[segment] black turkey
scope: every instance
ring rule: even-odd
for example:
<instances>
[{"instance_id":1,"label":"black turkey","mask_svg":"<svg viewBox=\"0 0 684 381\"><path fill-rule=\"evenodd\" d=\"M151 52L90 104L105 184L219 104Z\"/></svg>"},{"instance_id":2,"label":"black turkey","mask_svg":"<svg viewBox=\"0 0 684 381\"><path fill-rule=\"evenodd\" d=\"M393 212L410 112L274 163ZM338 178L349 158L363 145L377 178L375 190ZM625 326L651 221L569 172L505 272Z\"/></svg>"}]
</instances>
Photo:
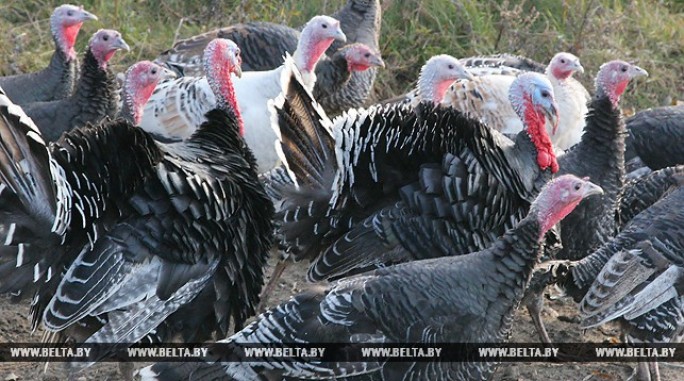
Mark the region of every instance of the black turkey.
<instances>
[{"instance_id":1,"label":"black turkey","mask_svg":"<svg viewBox=\"0 0 684 381\"><path fill-rule=\"evenodd\" d=\"M55 8L50 18L50 28L55 44L55 50L47 68L37 72L3 77L0 78L0 86L8 97L16 104L22 105L33 102L42 102L62 99L71 95L79 75L78 59L74 47L83 22L90 20L97 20L96 16L74 5L65 4Z\"/></svg>"},{"instance_id":2,"label":"black turkey","mask_svg":"<svg viewBox=\"0 0 684 381\"><path fill-rule=\"evenodd\" d=\"M437 256L461 254L484 249L526 214L530 204L540 189L558 169L552 146L544 129L545 117L555 121L556 108L551 86L543 76L531 73L520 76L510 95L520 115L526 119L527 129L515 142L452 109L437 107L431 112L418 112L406 103L372 107L365 111L353 111L331 123L301 85L295 71L284 91L286 97L277 102L276 112L284 161L297 185L296 189L283 190L281 213L283 243L295 260L306 259L315 260L308 274L310 280L319 280L361 271L380 265ZM435 105L425 104L427 110Z\"/></svg>"},{"instance_id":3,"label":"black turkey","mask_svg":"<svg viewBox=\"0 0 684 381\"><path fill-rule=\"evenodd\" d=\"M646 165L652 170L657 170L667 167L684 164L684 105L660 107L640 111L626 120L627 131L625 161L637 161Z\"/></svg>"},{"instance_id":4,"label":"black turkey","mask_svg":"<svg viewBox=\"0 0 684 381\"><path fill-rule=\"evenodd\" d=\"M224 328L218 333L225 336L232 320L237 327L254 313L272 234L271 220L273 209L258 180L253 156L240 136L236 102L232 92L231 73L239 73L239 49L230 41L218 40L207 46L209 72L216 72L212 86L217 93L217 108L208 113L206 122L188 141L165 145L158 143L148 134L124 120L76 129L65 134L61 140L46 147L30 120L6 100L2 108L3 155L0 159L3 243L16 245L41 243L44 249L28 252L25 246L9 263L29 277L24 283L39 283L32 309L35 324L42 323L46 330L65 335L78 342L129 345L144 337L180 308L208 289L213 297L203 307L214 319L213 327ZM82 336L77 336L80 321L92 323L95 317L101 325ZM109 355L103 347L91 360ZM14 164L22 160L26 163L20 167Z\"/></svg>"},{"instance_id":5,"label":"black turkey","mask_svg":"<svg viewBox=\"0 0 684 381\"><path fill-rule=\"evenodd\" d=\"M559 158L560 173L589 178L604 189L604 194L600 197L593 198L582 204L563 220L560 226L563 247L557 255L558 258L579 259L588 255L610 240L617 232L616 214L619 197L623 188L625 179L624 149L625 129L619 106L620 98L631 80L648 74L645 70L621 60L613 60L602 65L596 77L596 94L589 106L584 133L580 142ZM543 342L551 342L541 319L541 299L537 298L527 305Z\"/></svg>"},{"instance_id":6,"label":"black turkey","mask_svg":"<svg viewBox=\"0 0 684 381\"><path fill-rule=\"evenodd\" d=\"M517 225L495 241L489 249L465 255L423 260L384 268L345 279L319 289L298 295L258 317L256 321L224 341L235 345L296 343L301 344L332 343L346 344L375 343L495 343L507 341L515 312L533 268L541 253L542 241L546 231L559 221L586 197L602 192L600 187L571 175L564 175L548 183L530 207L530 211ZM139 371L143 381L220 380L255 380L259 379L306 380L488 380L495 369L495 363L474 361L452 362L302 362L256 361L237 357L228 362L211 364L191 363L159 363Z\"/></svg>"},{"instance_id":7,"label":"black turkey","mask_svg":"<svg viewBox=\"0 0 684 381\"><path fill-rule=\"evenodd\" d=\"M72 95L64 99L48 102L39 102L27 104L22 106L27 115L31 118L41 132L43 138L49 141L56 141L62 133L87 124L96 124L102 122L107 117L113 118L117 112L119 102L115 78L108 65L109 61L117 50L131 50L118 31L102 29L95 33L90 40L83 60L80 77Z\"/></svg>"},{"instance_id":8,"label":"black turkey","mask_svg":"<svg viewBox=\"0 0 684 381\"><path fill-rule=\"evenodd\" d=\"M684 323L684 296L681 292L684 261L684 212L684 172L681 167L674 171L669 171L670 185L660 199L635 216L613 240L580 261L554 265L560 267L570 266L565 276L552 280L579 304L583 328L594 327L614 319L620 320L628 343L668 343L680 341ZM643 362L637 368L637 380L659 380L656 362L649 364ZM668 172L655 172L651 180L660 184ZM546 276L537 274L541 280Z\"/></svg>"}]
</instances>

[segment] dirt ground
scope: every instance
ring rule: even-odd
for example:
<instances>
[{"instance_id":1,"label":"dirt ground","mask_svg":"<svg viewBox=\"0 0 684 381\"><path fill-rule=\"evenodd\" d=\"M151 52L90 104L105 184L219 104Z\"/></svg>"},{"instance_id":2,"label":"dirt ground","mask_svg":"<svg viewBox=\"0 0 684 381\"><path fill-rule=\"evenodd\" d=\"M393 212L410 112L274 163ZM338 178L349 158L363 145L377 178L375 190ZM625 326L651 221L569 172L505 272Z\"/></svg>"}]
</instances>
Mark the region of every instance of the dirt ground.
<instances>
[{"instance_id":1,"label":"dirt ground","mask_svg":"<svg viewBox=\"0 0 684 381\"><path fill-rule=\"evenodd\" d=\"M591 363L587 364L573 363L556 364L542 363L508 363L500 366L493 379L499 381L549 380L606 381L614 381L627 380L631 374L633 363ZM617 330L609 326L603 327L599 330L591 330L584 333L577 328L577 308L569 298L547 301L543 317L552 340L560 342L603 342L616 339ZM11 304L5 299L0 299L0 341L5 342L40 342L41 331L31 335L28 317L29 312L28 303L17 305ZM67 381L68 371L64 364L56 363L47 365L38 363L0 363L0 381L22 380L41 381ZM309 287L304 278L306 264L294 264L287 268L268 305L274 305ZM95 365L72 376L70 380L81 381L114 381L123 380L116 363L104 363ZM527 311L522 310L517 313L512 342L537 342L538 340ZM684 364L672 364L662 363L660 367L663 381L684 381ZM141 363L134 365L136 369L146 365Z\"/></svg>"}]
</instances>

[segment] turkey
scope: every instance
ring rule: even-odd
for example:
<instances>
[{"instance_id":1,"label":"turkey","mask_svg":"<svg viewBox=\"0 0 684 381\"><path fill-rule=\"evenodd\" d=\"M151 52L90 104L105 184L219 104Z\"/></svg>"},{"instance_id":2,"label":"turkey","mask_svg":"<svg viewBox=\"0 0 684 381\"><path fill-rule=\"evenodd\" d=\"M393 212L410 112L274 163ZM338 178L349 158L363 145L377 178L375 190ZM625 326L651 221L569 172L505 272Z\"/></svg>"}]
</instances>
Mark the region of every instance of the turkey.
<instances>
[{"instance_id":1,"label":"turkey","mask_svg":"<svg viewBox=\"0 0 684 381\"><path fill-rule=\"evenodd\" d=\"M360 43L353 43L344 46L337 51L330 59L324 56L316 67L316 83L321 82L327 84L324 86L318 86L314 85L313 94L316 100L321 104L328 104L332 105L337 103L333 101L341 93L343 88L347 86L352 77L355 73L366 71L372 68L385 67L384 61L382 59L380 54L364 44ZM347 110L347 109L334 108L328 107L326 112L335 115Z\"/></svg>"},{"instance_id":2,"label":"turkey","mask_svg":"<svg viewBox=\"0 0 684 381\"><path fill-rule=\"evenodd\" d=\"M255 322L224 341L238 345L281 343L315 344L332 342L341 344L378 343L504 343L510 334L513 317L533 268L540 255L543 238L546 232L585 198L601 192L600 187L571 175L564 175L548 183L532 204L526 217L494 242L491 248L467 255L423 260L376 270L336 282L327 287L301 294L259 316ZM257 362L231 358L232 362L209 364L186 364L160 363L141 370L140 374L145 381L216 380L254 380L270 375L269 379L406 380L485 380L490 378L496 364L492 362L367 362L363 363L321 362Z\"/></svg>"},{"instance_id":3,"label":"turkey","mask_svg":"<svg viewBox=\"0 0 684 381\"><path fill-rule=\"evenodd\" d=\"M677 106L659 107L641 111L626 120L627 132L625 160L640 160L652 170L656 170L675 165L684 164L684 105Z\"/></svg>"},{"instance_id":4,"label":"turkey","mask_svg":"<svg viewBox=\"0 0 684 381\"><path fill-rule=\"evenodd\" d=\"M168 145L157 143L149 134L125 121L81 128L69 132L46 149L34 125L13 104L2 108L5 123L1 125L5 155L0 159L3 184L2 205L9 210L12 223L4 222L3 242L18 244L27 237L41 237L54 243L48 246L50 255L38 261L54 260L59 253L65 272L27 263L25 253L17 255L18 269L29 266L42 283L33 307L34 318L40 319L48 332L65 333L90 317L99 317L102 327L74 340L126 346L141 339L182 306L190 302L206 288L216 297L202 309L210 311L216 322L215 326L228 327L232 321L238 326L254 312L272 234L271 220L273 209L257 179L255 159L239 134L239 110L232 91L231 73L239 73L239 49L232 41L218 39L207 46L207 68L217 100L217 108L207 113L207 121L186 141ZM107 355L106 347L98 347L98 353L89 356L94 360ZM21 159L26 165L14 165Z\"/></svg>"},{"instance_id":5,"label":"turkey","mask_svg":"<svg viewBox=\"0 0 684 381\"><path fill-rule=\"evenodd\" d=\"M681 165L673 167L669 167L653 172L648 175L638 179L633 180L626 184L619 199L616 215L618 231L622 231L627 223L635 216L662 198L665 193L673 186L677 185L677 175L684 175L684 165Z\"/></svg>"},{"instance_id":6,"label":"turkey","mask_svg":"<svg viewBox=\"0 0 684 381\"><path fill-rule=\"evenodd\" d=\"M297 30L283 25L266 22L249 22L215 30L180 41L171 49L161 54L156 60L189 76L199 76L203 74L201 62L202 52L207 43L216 37L227 38L235 41L242 50L244 71L261 71L274 69L283 64L281 57L286 53L294 54L303 26ZM349 43L362 43L379 52L379 35L381 23L381 6L379 0L348 0L345 6L331 16L339 21ZM376 77L376 70L372 68L366 71L355 71L346 85L332 95L321 100L321 105L329 115L352 108L361 107L369 96ZM318 67L317 74L321 77L317 83L316 88L324 90L335 86L327 82L327 78L318 72L322 67ZM327 51L328 57L341 48L342 43L334 43Z\"/></svg>"},{"instance_id":7,"label":"turkey","mask_svg":"<svg viewBox=\"0 0 684 381\"><path fill-rule=\"evenodd\" d=\"M574 259L582 258L594 251L610 239L616 233L615 215L619 196L624 184L624 152L625 126L621 116L619 104L620 98L629 82L636 78L649 75L646 71L635 65L619 60L613 60L602 65L596 77L596 94L589 106L584 133L580 142L559 159L560 174L567 173L582 177L587 176L604 189L604 195L584 203L566 218L561 225L562 250L557 254L559 258Z\"/></svg>"},{"instance_id":8,"label":"turkey","mask_svg":"<svg viewBox=\"0 0 684 381\"><path fill-rule=\"evenodd\" d=\"M603 64L596 77L596 94L589 106L584 133L580 142L558 159L560 169L559 174L572 174L582 177L587 177L603 188L604 194L600 197L593 198L582 204L563 220L560 226L562 247L556 256L563 259L580 259L590 254L611 239L617 231L616 215L619 197L624 185L625 168L624 163L624 150L625 128L619 106L620 98L631 80L648 74L644 69L620 60L614 60ZM526 303L543 342L551 342L541 319L542 300L540 295Z\"/></svg>"},{"instance_id":9,"label":"turkey","mask_svg":"<svg viewBox=\"0 0 684 381\"><path fill-rule=\"evenodd\" d=\"M24 105L23 109L41 131L42 137L50 141L56 141L63 132L76 128L84 126L88 123L95 124L99 123L107 117L113 117L117 114L118 98L115 78L108 66L110 60L117 50L123 50L130 51L129 47L117 31L103 29L95 33L90 40L83 61L81 69L81 75L71 96L64 99L48 102L37 102Z\"/></svg>"},{"instance_id":10,"label":"turkey","mask_svg":"<svg viewBox=\"0 0 684 381\"><path fill-rule=\"evenodd\" d=\"M378 265L422 258L466 253L483 249L524 216L540 188L558 169L552 147L544 128L545 116L554 121L556 108L551 86L545 78L537 74L521 75L511 89L511 99L522 117L526 118L527 130L513 142L479 123L450 108L435 108L433 112L417 115L409 104L394 104L351 112L331 123L315 104L298 79L291 79L284 89L285 97L275 109L284 162L298 187L284 191L281 232L284 245L296 259L316 259L307 276L314 281L342 275Z\"/></svg>"},{"instance_id":11,"label":"turkey","mask_svg":"<svg viewBox=\"0 0 684 381\"><path fill-rule=\"evenodd\" d=\"M583 328L594 327L614 319L620 319L628 343L663 343L678 342L684 325L684 299L677 289L681 289L680 273L684 264L684 234L682 230L684 223L684 171L682 167L675 169L664 169L650 175L651 181L660 183L664 175L671 186L662 193L663 197L636 215L614 239L584 259L569 264L561 263L554 266L569 268L565 275L550 282L558 285L579 304ZM637 380L658 380L657 367L640 362L637 371Z\"/></svg>"},{"instance_id":12,"label":"turkey","mask_svg":"<svg viewBox=\"0 0 684 381\"><path fill-rule=\"evenodd\" d=\"M159 135L183 138L189 136L204 119L204 114L215 105L215 97L205 77L184 77L177 80L163 83L156 89L146 106L141 126L145 130ZM275 134L270 126L270 116L267 105L268 101L278 96L281 91L280 83L284 65L268 71L248 72L235 82L235 92L245 124L249 126L244 135L247 143L257 156L257 163L262 172L274 167L279 161L274 149ZM346 38L339 26L339 21L327 16L316 16L310 20L302 32L297 49L291 59L304 74L306 86L311 89L316 80L314 69L321 56L334 39L342 40Z\"/></svg>"},{"instance_id":13,"label":"turkey","mask_svg":"<svg viewBox=\"0 0 684 381\"><path fill-rule=\"evenodd\" d=\"M157 85L161 81L175 78L176 74L168 69L162 67L149 61L142 61L129 67L125 74L124 81L122 87L122 106L117 116L136 126L140 124L144 106Z\"/></svg>"},{"instance_id":14,"label":"turkey","mask_svg":"<svg viewBox=\"0 0 684 381\"><path fill-rule=\"evenodd\" d=\"M38 72L8 76L0 78L0 86L8 97L16 104L22 105L33 102L40 102L57 100L65 98L72 94L78 75L78 60L74 48L77 36L83 23L89 20L97 20L96 16L86 11L81 7L66 4L55 8L50 18L50 28L55 44L55 49L48 67Z\"/></svg>"},{"instance_id":15,"label":"turkey","mask_svg":"<svg viewBox=\"0 0 684 381\"><path fill-rule=\"evenodd\" d=\"M8 246L0 246L0 280L0 293L12 295L14 300L20 300L34 291L35 281L34 276L57 271L60 267L47 259L60 258L58 254L53 254L48 258L44 258L42 253L61 242L57 236L39 234L33 236L25 237L19 244L8 242ZM120 118L134 125L139 121L142 108L154 87L160 81L166 78L173 77L174 73L148 61L142 61L131 66L126 72L123 88L124 106L119 114ZM27 214L23 210L3 218L17 218L17 216ZM0 192L0 200L2 197L2 192ZM5 100L6 105L10 102ZM34 267L37 263L38 267Z\"/></svg>"},{"instance_id":16,"label":"turkey","mask_svg":"<svg viewBox=\"0 0 684 381\"><path fill-rule=\"evenodd\" d=\"M442 101L445 94L450 85L455 81L459 79L474 79L468 71L457 59L449 55L442 54L431 57L421 68L415 89L406 94L386 100L382 103L387 104L399 102L409 102L415 107L423 101L431 102L433 104L437 104Z\"/></svg>"},{"instance_id":17,"label":"turkey","mask_svg":"<svg viewBox=\"0 0 684 381\"><path fill-rule=\"evenodd\" d=\"M567 149L579 142L582 134L587 107L590 96L582 84L571 76L576 72L584 73L584 70L578 58L570 53L560 52L553 57L547 67L526 58L507 55L468 58L461 61L473 75L481 76L483 84L478 81L474 83L466 82L461 84L462 88L456 90L454 105L462 104L461 109L471 109L474 114L488 119L497 118L505 122L506 128L501 132L516 133L522 129L519 119L515 116L505 100L506 90L512 80L511 75L517 75L517 71L529 71L544 72L552 83L555 95L559 105L559 121L557 131L552 131L547 123L547 131L555 146L563 150ZM467 91L476 91L478 95L470 95ZM488 100L493 98L493 101L484 101L478 98L483 97ZM494 93L488 98L490 87ZM497 78L498 74L504 74L504 78ZM491 109L495 104L497 109ZM504 107L503 111L498 109Z\"/></svg>"}]
</instances>

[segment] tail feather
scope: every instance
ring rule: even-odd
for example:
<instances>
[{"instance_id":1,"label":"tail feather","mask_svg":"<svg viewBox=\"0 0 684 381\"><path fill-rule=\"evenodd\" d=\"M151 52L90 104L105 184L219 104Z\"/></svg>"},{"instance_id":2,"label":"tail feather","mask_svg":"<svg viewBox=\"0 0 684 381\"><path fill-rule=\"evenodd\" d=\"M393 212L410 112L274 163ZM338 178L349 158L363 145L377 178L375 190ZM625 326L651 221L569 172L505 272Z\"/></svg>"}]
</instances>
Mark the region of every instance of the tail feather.
<instances>
[{"instance_id":1,"label":"tail feather","mask_svg":"<svg viewBox=\"0 0 684 381\"><path fill-rule=\"evenodd\" d=\"M300 74L291 59L286 59L282 80L283 94L270 104L272 116L272 125L279 139L276 148L294 185L285 190L281 187L277 192L279 197L283 197L282 218L284 225L282 232L284 242L288 242L288 250L296 256L302 253L306 256L311 247L299 247L300 243L312 243L318 240L304 235L320 235L325 233L327 226L324 220L332 194L332 190L337 164L334 138L332 132L332 124L323 111L303 84Z\"/></svg>"},{"instance_id":2,"label":"tail feather","mask_svg":"<svg viewBox=\"0 0 684 381\"><path fill-rule=\"evenodd\" d=\"M635 249L622 251L614 255L600 272L594 284L581 302L580 311L583 316L582 328L594 327L622 316L628 319L638 316L678 295L672 285L679 281L681 269L674 266L670 266L666 258L655 249L650 241L643 241L636 245ZM647 282L650 277L655 277L654 281Z\"/></svg>"},{"instance_id":3,"label":"tail feather","mask_svg":"<svg viewBox=\"0 0 684 381\"><path fill-rule=\"evenodd\" d=\"M3 207L16 208L7 198L16 197L25 213L39 227L28 225L26 229L37 232L42 227L52 227L53 221L57 212L57 204L51 169L51 157L37 127L21 108L15 105L0 90L0 182L0 200ZM2 237L5 244L18 243L13 236L17 229L17 225L7 224L0 220L6 227ZM12 218L13 223L17 216L13 210L9 213L2 213L0 216Z\"/></svg>"},{"instance_id":4,"label":"tail feather","mask_svg":"<svg viewBox=\"0 0 684 381\"><path fill-rule=\"evenodd\" d=\"M323 187L331 185L326 183L329 178L325 174L333 169L335 162L335 144L332 132L332 123L310 93L303 84L301 76L292 59L288 58L285 62L285 68L282 82L283 93L271 104L274 129L279 138L279 142L276 146L283 162L297 184L310 186Z\"/></svg>"}]
</instances>

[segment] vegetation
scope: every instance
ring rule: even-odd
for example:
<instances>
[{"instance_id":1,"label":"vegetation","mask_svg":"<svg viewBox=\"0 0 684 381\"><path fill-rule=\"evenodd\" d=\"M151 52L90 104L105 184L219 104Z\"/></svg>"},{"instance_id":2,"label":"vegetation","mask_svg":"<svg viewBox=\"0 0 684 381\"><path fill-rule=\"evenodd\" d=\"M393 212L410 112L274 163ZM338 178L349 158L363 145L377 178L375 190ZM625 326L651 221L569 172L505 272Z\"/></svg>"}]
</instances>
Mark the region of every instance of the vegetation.
<instances>
[{"instance_id":1,"label":"vegetation","mask_svg":"<svg viewBox=\"0 0 684 381\"><path fill-rule=\"evenodd\" d=\"M375 89L374 99L383 99L403 92L412 87L421 64L433 54L448 53L458 57L504 52L524 55L546 63L555 52L564 50L579 55L587 72L580 78L591 91L593 77L602 62L615 58L621 58L635 62L650 72L649 79L637 81L636 88L629 90L624 103L629 108L641 108L671 103L684 98L684 0L641 1L635 0L533 0L521 1L493 0L382 0L383 19L380 49L389 67L380 73ZM102 27L119 29L132 48L131 52L114 60L116 70L122 70L134 61L153 58L160 52L172 46L174 41L217 27L250 20L262 20L288 24L297 27L316 14L331 14L347 0L212 0L196 1L174 0L82 0L83 7L99 16L100 20L85 25L77 47L81 51L89 34ZM0 75L37 69L46 65L52 52L52 42L49 33L48 18L53 8L60 4L60 0L5 0L0 3L0 32L4 37L0 49Z\"/></svg>"}]
</instances>

